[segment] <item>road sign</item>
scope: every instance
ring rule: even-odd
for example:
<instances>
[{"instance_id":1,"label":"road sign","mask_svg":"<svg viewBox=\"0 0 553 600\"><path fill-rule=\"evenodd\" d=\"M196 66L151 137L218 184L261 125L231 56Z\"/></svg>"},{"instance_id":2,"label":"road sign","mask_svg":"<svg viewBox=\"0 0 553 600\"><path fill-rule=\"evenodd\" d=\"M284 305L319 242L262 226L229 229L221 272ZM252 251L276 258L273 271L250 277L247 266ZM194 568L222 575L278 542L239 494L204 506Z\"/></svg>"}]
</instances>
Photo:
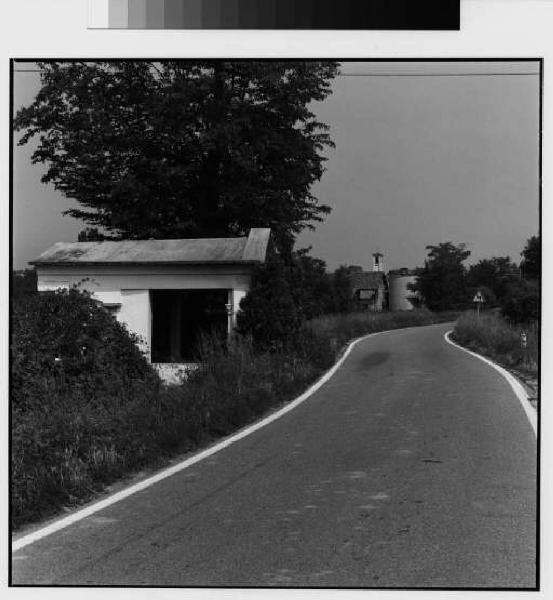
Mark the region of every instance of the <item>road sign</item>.
<instances>
[{"instance_id":1,"label":"road sign","mask_svg":"<svg viewBox=\"0 0 553 600\"><path fill-rule=\"evenodd\" d=\"M473 302L478 303L484 303L485 301L483 296L481 292L479 291L478 290L473 299Z\"/></svg>"}]
</instances>

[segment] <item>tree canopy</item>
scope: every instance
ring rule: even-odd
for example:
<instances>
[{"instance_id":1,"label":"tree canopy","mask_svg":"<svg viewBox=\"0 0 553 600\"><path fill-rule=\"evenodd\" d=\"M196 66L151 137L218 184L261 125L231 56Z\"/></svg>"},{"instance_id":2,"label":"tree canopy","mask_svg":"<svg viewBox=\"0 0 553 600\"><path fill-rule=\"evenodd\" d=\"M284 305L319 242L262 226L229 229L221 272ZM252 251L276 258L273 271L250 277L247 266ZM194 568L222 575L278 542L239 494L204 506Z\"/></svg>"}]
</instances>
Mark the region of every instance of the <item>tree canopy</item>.
<instances>
[{"instance_id":1,"label":"tree canopy","mask_svg":"<svg viewBox=\"0 0 553 600\"><path fill-rule=\"evenodd\" d=\"M520 271L522 278L515 279L508 284L506 293L501 304L502 314L511 321L517 323L528 323L539 320L541 299L540 294L541 249L540 236L532 236L527 241L521 255Z\"/></svg>"},{"instance_id":2,"label":"tree canopy","mask_svg":"<svg viewBox=\"0 0 553 600\"><path fill-rule=\"evenodd\" d=\"M490 259L483 259L469 268L467 275L467 283L472 293L479 289L483 292L487 302L494 304L502 299L508 291L510 283L519 278L519 271L517 266L507 257L493 257ZM491 297L487 294L485 288L491 292Z\"/></svg>"},{"instance_id":3,"label":"tree canopy","mask_svg":"<svg viewBox=\"0 0 553 600\"><path fill-rule=\"evenodd\" d=\"M466 308L470 300L467 296L466 277L466 271L463 263L470 255L470 251L466 249L465 244L454 244L450 241L441 243L436 246L425 246L428 252L424 267L418 270L417 279L412 288L420 294L427 308L438 311L445 310L456 310Z\"/></svg>"},{"instance_id":4,"label":"tree canopy","mask_svg":"<svg viewBox=\"0 0 553 600\"><path fill-rule=\"evenodd\" d=\"M286 261L270 247L266 263L258 266L255 271L250 292L241 302L238 317L238 332L251 335L257 345L265 349L281 348L292 342L303 323L317 317L339 311L346 312L349 307L349 280L336 279L326 271L326 263L322 260L309 255L310 248L294 250ZM345 294L347 301L343 303L342 298Z\"/></svg>"},{"instance_id":5,"label":"tree canopy","mask_svg":"<svg viewBox=\"0 0 553 600\"><path fill-rule=\"evenodd\" d=\"M296 61L180 61L40 62L42 86L33 103L17 112L14 129L24 132L18 144L25 144L37 136L38 144L32 155L32 163L43 163L48 167L41 181L51 184L80 205L65 212L91 226L80 238L108 236L133 239L195 237L244 234L250 227L272 227L277 245L290 249L295 235L323 218L330 210L311 193L311 185L323 175L324 149L333 145L326 125L318 120L312 110L312 102L324 100L331 92L330 85L338 69L336 62Z\"/></svg>"},{"instance_id":6,"label":"tree canopy","mask_svg":"<svg viewBox=\"0 0 553 600\"><path fill-rule=\"evenodd\" d=\"M533 236L528 239L526 244L521 254L522 258L521 267L524 278L528 280L538 280L540 277L540 236Z\"/></svg>"}]
</instances>

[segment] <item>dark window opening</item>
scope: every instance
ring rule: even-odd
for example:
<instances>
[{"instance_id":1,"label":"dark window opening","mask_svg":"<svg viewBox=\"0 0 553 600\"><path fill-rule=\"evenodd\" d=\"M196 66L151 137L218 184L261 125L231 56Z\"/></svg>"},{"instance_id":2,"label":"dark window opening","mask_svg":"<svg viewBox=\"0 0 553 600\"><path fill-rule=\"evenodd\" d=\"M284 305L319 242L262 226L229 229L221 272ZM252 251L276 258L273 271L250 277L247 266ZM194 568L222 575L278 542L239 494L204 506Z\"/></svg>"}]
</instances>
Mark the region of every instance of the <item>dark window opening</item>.
<instances>
[{"instance_id":1,"label":"dark window opening","mask_svg":"<svg viewBox=\"0 0 553 600\"><path fill-rule=\"evenodd\" d=\"M103 303L104 308L111 314L115 317L120 311L121 307L121 303Z\"/></svg>"},{"instance_id":2,"label":"dark window opening","mask_svg":"<svg viewBox=\"0 0 553 600\"><path fill-rule=\"evenodd\" d=\"M375 301L376 299L378 290L376 289L359 289L357 292L358 298L359 300L364 301Z\"/></svg>"},{"instance_id":3,"label":"dark window opening","mask_svg":"<svg viewBox=\"0 0 553 600\"><path fill-rule=\"evenodd\" d=\"M202 334L213 335L223 343L227 336L228 318L225 305L228 300L227 290L151 290L152 327L152 363L190 362L198 359L198 346Z\"/></svg>"}]
</instances>

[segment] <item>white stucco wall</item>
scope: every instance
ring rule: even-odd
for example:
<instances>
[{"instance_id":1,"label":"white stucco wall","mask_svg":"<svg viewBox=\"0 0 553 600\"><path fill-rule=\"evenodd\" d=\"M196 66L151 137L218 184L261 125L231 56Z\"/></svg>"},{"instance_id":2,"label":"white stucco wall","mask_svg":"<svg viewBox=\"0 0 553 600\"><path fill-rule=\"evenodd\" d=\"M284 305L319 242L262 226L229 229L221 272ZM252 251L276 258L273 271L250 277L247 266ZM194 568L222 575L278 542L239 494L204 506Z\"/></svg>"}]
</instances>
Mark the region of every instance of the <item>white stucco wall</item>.
<instances>
[{"instance_id":1,"label":"white stucco wall","mask_svg":"<svg viewBox=\"0 0 553 600\"><path fill-rule=\"evenodd\" d=\"M118 320L126 325L129 331L133 332L141 338L141 342L140 347L150 359L151 337L151 320L150 297L149 290L121 290L121 308L117 315Z\"/></svg>"},{"instance_id":2,"label":"white stucco wall","mask_svg":"<svg viewBox=\"0 0 553 600\"><path fill-rule=\"evenodd\" d=\"M249 291L251 280L251 266L224 265L152 266L145 265L113 266L59 266L38 265L38 291L49 291L78 285L82 289L88 291L99 301L109 304L122 304L116 315L119 321L126 324L128 329L142 338L142 348L150 359L151 335L151 321L150 290L161 289L229 289L229 302L233 307L233 313L229 320L230 327L236 326L236 315L241 300Z\"/></svg>"},{"instance_id":3,"label":"white stucco wall","mask_svg":"<svg viewBox=\"0 0 553 600\"><path fill-rule=\"evenodd\" d=\"M246 296L248 289L230 289L229 292L229 301L232 305L233 309L233 313L231 319L231 328L236 327L236 316L240 309L240 301Z\"/></svg>"},{"instance_id":4,"label":"white stucco wall","mask_svg":"<svg viewBox=\"0 0 553 600\"><path fill-rule=\"evenodd\" d=\"M410 298L416 298L416 294L412 291L408 289L408 285L416 282L417 278L416 276L408 275L394 275L389 278L389 294L390 310L414 310L414 305Z\"/></svg>"}]
</instances>

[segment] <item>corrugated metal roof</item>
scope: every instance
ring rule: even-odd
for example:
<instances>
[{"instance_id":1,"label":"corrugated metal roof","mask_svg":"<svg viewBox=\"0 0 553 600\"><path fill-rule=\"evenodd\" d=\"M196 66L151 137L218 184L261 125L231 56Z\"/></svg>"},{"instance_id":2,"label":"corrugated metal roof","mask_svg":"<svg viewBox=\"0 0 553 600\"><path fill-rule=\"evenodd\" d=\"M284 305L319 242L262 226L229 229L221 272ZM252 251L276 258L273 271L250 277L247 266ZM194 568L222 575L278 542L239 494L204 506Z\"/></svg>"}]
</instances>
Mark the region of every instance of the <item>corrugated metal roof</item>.
<instances>
[{"instance_id":1,"label":"corrugated metal roof","mask_svg":"<svg viewBox=\"0 0 553 600\"><path fill-rule=\"evenodd\" d=\"M57 264L73 264L77 265L94 264L187 264L244 263L264 262L271 229L265 228L252 228L247 237L156 240L135 240L84 242L59 242L55 244L30 263L38 265Z\"/></svg>"}]
</instances>

